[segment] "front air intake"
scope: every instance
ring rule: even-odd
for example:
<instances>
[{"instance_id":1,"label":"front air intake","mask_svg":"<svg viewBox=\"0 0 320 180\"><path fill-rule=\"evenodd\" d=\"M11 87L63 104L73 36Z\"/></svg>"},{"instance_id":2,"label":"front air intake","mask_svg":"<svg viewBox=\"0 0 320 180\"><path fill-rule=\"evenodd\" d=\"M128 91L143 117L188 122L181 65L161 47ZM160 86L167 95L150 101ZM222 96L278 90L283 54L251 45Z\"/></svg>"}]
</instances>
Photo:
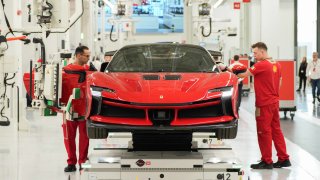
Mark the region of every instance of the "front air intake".
<instances>
[{"instance_id":1,"label":"front air intake","mask_svg":"<svg viewBox=\"0 0 320 180\"><path fill-rule=\"evenodd\" d=\"M160 79L159 75L143 75L143 79L146 80L159 80Z\"/></svg>"},{"instance_id":2,"label":"front air intake","mask_svg":"<svg viewBox=\"0 0 320 180\"><path fill-rule=\"evenodd\" d=\"M181 75L165 75L164 78L164 80L180 80L181 79Z\"/></svg>"}]
</instances>

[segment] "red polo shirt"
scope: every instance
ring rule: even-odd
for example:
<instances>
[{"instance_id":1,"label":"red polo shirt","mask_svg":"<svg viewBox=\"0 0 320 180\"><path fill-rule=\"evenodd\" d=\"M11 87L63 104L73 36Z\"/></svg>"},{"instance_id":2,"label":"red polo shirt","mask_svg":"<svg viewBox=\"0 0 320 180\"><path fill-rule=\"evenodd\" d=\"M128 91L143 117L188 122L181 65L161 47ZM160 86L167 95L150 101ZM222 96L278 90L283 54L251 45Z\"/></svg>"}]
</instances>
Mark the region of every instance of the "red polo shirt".
<instances>
[{"instance_id":1,"label":"red polo shirt","mask_svg":"<svg viewBox=\"0 0 320 180\"><path fill-rule=\"evenodd\" d=\"M260 107L272 104L278 102L279 102L279 92L280 84L281 72L281 68L280 64L274 61L264 60L262 60L253 65L249 70L254 77L254 85L256 97L256 107Z\"/></svg>"},{"instance_id":2,"label":"red polo shirt","mask_svg":"<svg viewBox=\"0 0 320 180\"><path fill-rule=\"evenodd\" d=\"M84 116L86 112L86 81L82 82L78 82L79 80L80 75L78 74L66 73L64 72L62 76L62 93L61 102L65 103L65 105L68 101L70 96L73 92L73 88L80 88L80 99L76 99L72 100L72 105L73 111L78 113L80 117L81 116ZM69 64L63 68L64 71L79 72L86 72L90 69L88 65L81 66L76 64Z\"/></svg>"}]
</instances>

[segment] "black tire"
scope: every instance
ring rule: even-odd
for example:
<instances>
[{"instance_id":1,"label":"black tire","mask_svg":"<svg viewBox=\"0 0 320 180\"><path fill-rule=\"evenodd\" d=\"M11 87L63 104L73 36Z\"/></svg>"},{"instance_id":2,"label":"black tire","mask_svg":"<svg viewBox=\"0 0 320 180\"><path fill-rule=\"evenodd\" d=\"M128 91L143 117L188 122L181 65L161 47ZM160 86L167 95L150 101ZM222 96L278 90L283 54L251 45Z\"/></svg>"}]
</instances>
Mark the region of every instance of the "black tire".
<instances>
[{"instance_id":1,"label":"black tire","mask_svg":"<svg viewBox=\"0 0 320 180\"><path fill-rule=\"evenodd\" d=\"M108 136L108 131L104 128L88 127L87 128L87 134L89 139L106 139Z\"/></svg>"},{"instance_id":2,"label":"black tire","mask_svg":"<svg viewBox=\"0 0 320 180\"><path fill-rule=\"evenodd\" d=\"M217 139L235 139L237 135L238 126L231 128L222 128L215 131L215 135Z\"/></svg>"}]
</instances>

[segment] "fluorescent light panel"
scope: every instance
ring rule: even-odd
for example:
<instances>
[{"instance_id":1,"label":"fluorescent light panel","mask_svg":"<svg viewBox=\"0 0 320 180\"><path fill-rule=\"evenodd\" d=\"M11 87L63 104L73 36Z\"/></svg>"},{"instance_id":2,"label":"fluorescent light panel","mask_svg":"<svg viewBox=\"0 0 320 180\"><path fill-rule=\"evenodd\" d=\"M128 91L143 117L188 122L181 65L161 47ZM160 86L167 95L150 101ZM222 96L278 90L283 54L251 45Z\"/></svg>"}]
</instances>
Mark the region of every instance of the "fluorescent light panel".
<instances>
[{"instance_id":1,"label":"fluorescent light panel","mask_svg":"<svg viewBox=\"0 0 320 180\"><path fill-rule=\"evenodd\" d=\"M212 7L217 8L222 4L224 0L218 0L214 5L214 6Z\"/></svg>"}]
</instances>

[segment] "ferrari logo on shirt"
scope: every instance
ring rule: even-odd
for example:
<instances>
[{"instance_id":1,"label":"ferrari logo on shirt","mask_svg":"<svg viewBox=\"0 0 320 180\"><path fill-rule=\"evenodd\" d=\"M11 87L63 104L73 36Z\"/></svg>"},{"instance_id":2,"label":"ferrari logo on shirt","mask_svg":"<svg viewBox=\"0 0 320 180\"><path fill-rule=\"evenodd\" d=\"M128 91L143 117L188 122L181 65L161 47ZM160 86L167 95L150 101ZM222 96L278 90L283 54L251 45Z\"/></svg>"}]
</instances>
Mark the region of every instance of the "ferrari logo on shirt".
<instances>
[{"instance_id":1,"label":"ferrari logo on shirt","mask_svg":"<svg viewBox=\"0 0 320 180\"><path fill-rule=\"evenodd\" d=\"M252 65L251 70L254 71L255 69L254 65L253 67Z\"/></svg>"},{"instance_id":2,"label":"ferrari logo on shirt","mask_svg":"<svg viewBox=\"0 0 320 180\"><path fill-rule=\"evenodd\" d=\"M160 99L163 99L164 98L163 95L160 95Z\"/></svg>"},{"instance_id":3,"label":"ferrari logo on shirt","mask_svg":"<svg viewBox=\"0 0 320 180\"><path fill-rule=\"evenodd\" d=\"M274 64L273 66L273 72L276 73L277 72L277 68Z\"/></svg>"}]
</instances>

